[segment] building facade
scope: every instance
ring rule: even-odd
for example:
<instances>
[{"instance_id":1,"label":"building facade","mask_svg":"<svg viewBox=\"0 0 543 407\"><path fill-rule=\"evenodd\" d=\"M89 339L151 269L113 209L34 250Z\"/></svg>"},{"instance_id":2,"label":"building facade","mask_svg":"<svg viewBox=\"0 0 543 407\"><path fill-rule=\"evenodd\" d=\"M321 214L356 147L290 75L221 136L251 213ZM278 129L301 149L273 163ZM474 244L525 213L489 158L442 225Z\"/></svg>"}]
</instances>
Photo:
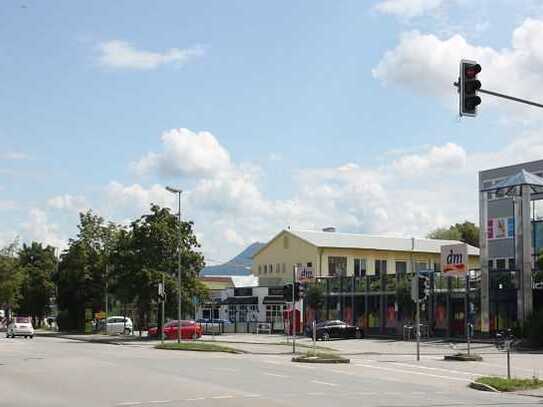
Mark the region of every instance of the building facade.
<instances>
[{"instance_id":1,"label":"building facade","mask_svg":"<svg viewBox=\"0 0 543 407\"><path fill-rule=\"evenodd\" d=\"M293 267L310 271L313 277L305 286L305 296L303 304L303 321L306 328L314 320L339 319L362 327L369 334L392 335L399 336L413 323L415 308L410 296L410 282L416 272L426 272L430 277L430 296L423 306L422 317L427 331L435 335L450 336L463 335L465 331L466 315L471 315L473 324L480 330L479 267L479 250L469 245L469 264L472 271L469 278L445 277L440 274L440 246L461 243L456 241L369 236L365 235L318 231L283 230L252 256L254 261L252 271L263 284L279 285L293 281Z\"/></svg>"},{"instance_id":2,"label":"building facade","mask_svg":"<svg viewBox=\"0 0 543 407\"><path fill-rule=\"evenodd\" d=\"M541 303L541 291L538 283L537 256L543 249L543 190L527 183L525 177L536 176L531 180L537 183L537 177L543 178L543 160L539 160L520 164L481 171L479 175L479 197L482 287L481 295L484 318L483 331L488 332L522 323L532 313L534 305ZM513 186L506 188L499 187L511 180ZM518 180L515 185L515 176Z\"/></svg>"}]
</instances>

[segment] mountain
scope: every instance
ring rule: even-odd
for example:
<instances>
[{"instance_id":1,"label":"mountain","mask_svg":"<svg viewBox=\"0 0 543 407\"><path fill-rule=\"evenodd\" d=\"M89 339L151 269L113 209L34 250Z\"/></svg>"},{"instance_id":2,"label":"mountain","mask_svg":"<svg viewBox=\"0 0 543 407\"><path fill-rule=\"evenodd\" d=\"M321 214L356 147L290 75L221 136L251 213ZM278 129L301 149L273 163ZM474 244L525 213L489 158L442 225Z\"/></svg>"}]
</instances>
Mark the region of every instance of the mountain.
<instances>
[{"instance_id":1,"label":"mountain","mask_svg":"<svg viewBox=\"0 0 543 407\"><path fill-rule=\"evenodd\" d=\"M248 275L252 274L250 270L253 263L251 256L258 250L265 245L264 243L256 242L249 246L234 258L227 262L221 265L209 266L205 267L200 273L200 276L213 276L232 275L237 276Z\"/></svg>"}]
</instances>

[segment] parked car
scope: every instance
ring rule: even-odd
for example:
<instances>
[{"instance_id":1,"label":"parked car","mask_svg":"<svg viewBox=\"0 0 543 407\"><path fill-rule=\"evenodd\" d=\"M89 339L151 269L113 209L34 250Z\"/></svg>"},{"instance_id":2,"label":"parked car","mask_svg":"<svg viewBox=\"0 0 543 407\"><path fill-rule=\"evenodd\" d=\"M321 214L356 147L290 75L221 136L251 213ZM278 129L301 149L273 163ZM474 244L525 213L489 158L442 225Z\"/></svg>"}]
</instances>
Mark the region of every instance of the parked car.
<instances>
[{"instance_id":1,"label":"parked car","mask_svg":"<svg viewBox=\"0 0 543 407\"><path fill-rule=\"evenodd\" d=\"M355 338L359 339L364 337L364 333L362 329L357 326L353 326L343 321L337 320L332 320L328 321L324 321L317 323L316 328L316 340L328 340L332 338L341 338L346 339L351 338ZM312 332L310 328L307 332L309 336L312 336Z\"/></svg>"},{"instance_id":2,"label":"parked car","mask_svg":"<svg viewBox=\"0 0 543 407\"><path fill-rule=\"evenodd\" d=\"M106 334L123 334L128 335L132 334L133 330L133 324L131 319L127 317L119 316L112 316L107 318L106 323Z\"/></svg>"},{"instance_id":3,"label":"parked car","mask_svg":"<svg viewBox=\"0 0 543 407\"><path fill-rule=\"evenodd\" d=\"M181 320L181 339L199 339L202 335L202 329L200 325L194 321L190 320ZM177 320L173 320L166 323L163 328L165 339L176 339L179 324ZM148 336L153 337L160 337L158 327L148 328Z\"/></svg>"},{"instance_id":4,"label":"parked car","mask_svg":"<svg viewBox=\"0 0 543 407\"><path fill-rule=\"evenodd\" d=\"M32 321L30 317L16 316L8 322L7 328L6 337L10 337L14 338L17 336L24 336L24 338L30 337L32 339L34 335L34 330L32 325Z\"/></svg>"}]
</instances>

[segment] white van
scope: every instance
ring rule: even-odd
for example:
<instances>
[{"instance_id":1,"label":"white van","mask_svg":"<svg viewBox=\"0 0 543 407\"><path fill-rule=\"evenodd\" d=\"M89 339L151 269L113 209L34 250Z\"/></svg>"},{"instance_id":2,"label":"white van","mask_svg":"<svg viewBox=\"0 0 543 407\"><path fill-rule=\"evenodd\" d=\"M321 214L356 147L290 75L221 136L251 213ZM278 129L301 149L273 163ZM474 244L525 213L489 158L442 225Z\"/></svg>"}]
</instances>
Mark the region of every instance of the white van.
<instances>
[{"instance_id":1,"label":"white van","mask_svg":"<svg viewBox=\"0 0 543 407\"><path fill-rule=\"evenodd\" d=\"M131 319L127 317L119 316L112 316L107 318L106 323L106 334L123 334L128 335L132 334L133 330L133 325Z\"/></svg>"}]
</instances>

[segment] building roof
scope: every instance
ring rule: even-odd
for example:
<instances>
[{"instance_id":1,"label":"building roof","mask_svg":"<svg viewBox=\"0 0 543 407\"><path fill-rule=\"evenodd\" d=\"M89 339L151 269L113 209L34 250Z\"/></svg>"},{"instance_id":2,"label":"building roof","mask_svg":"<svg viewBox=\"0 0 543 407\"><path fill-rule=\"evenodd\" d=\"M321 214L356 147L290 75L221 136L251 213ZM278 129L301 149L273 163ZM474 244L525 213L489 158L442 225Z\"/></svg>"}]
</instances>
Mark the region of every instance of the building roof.
<instances>
[{"instance_id":1,"label":"building roof","mask_svg":"<svg viewBox=\"0 0 543 407\"><path fill-rule=\"evenodd\" d=\"M245 287L255 287L259 285L258 277L253 275L249 275L247 276L200 276L199 278L201 282L205 284L208 288L213 290L222 289L230 287L238 288Z\"/></svg>"},{"instance_id":2,"label":"building roof","mask_svg":"<svg viewBox=\"0 0 543 407\"><path fill-rule=\"evenodd\" d=\"M520 172L509 177L490 188L486 189L482 191L500 190L505 189L510 189L518 186L526 185L531 186L535 193L536 188L543 188L543 178L540 177L523 169Z\"/></svg>"},{"instance_id":3,"label":"building roof","mask_svg":"<svg viewBox=\"0 0 543 407\"><path fill-rule=\"evenodd\" d=\"M282 233L285 232L293 235L316 247L325 248L362 249L414 252L433 253L439 254L443 245L461 244L462 242L454 240L443 240L414 238L414 249L412 238L400 237L390 237L348 233L328 232L304 230L284 230L276 236L265 246L255 253L254 256L261 252L272 241ZM468 244L468 254L478 256L479 254L479 249Z\"/></svg>"}]
</instances>

